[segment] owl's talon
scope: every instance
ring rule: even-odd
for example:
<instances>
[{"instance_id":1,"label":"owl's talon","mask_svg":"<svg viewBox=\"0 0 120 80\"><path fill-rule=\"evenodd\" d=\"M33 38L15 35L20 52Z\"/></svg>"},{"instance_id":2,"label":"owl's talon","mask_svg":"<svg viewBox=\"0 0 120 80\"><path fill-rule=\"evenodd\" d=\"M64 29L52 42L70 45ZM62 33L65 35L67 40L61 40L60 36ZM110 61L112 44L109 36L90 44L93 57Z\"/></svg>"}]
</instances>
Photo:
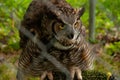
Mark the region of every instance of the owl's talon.
<instances>
[{"instance_id":1,"label":"owl's talon","mask_svg":"<svg viewBox=\"0 0 120 80\"><path fill-rule=\"evenodd\" d=\"M40 80L44 80L47 74L47 71L43 72L44 73L40 76Z\"/></svg>"},{"instance_id":2,"label":"owl's talon","mask_svg":"<svg viewBox=\"0 0 120 80\"><path fill-rule=\"evenodd\" d=\"M75 72L77 76L77 78L78 80L82 80L82 78L81 71L79 67L72 67L70 70L71 75L72 79L70 80L73 80L75 76Z\"/></svg>"},{"instance_id":3,"label":"owl's talon","mask_svg":"<svg viewBox=\"0 0 120 80\"><path fill-rule=\"evenodd\" d=\"M48 72L47 75L49 80L53 80L53 76L52 72Z\"/></svg>"},{"instance_id":4,"label":"owl's talon","mask_svg":"<svg viewBox=\"0 0 120 80\"><path fill-rule=\"evenodd\" d=\"M47 76L49 80L53 80L53 77L52 72L48 72L46 71L41 75L41 79L39 80L44 80L46 77Z\"/></svg>"}]
</instances>

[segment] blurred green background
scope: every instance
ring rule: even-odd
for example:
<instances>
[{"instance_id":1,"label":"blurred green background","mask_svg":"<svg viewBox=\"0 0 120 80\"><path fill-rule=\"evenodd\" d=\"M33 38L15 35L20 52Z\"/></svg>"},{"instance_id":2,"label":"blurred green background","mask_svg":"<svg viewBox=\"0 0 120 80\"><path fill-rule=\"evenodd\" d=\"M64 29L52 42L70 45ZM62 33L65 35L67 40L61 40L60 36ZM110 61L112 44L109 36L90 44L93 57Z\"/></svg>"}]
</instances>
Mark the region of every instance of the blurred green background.
<instances>
[{"instance_id":1,"label":"blurred green background","mask_svg":"<svg viewBox=\"0 0 120 80\"><path fill-rule=\"evenodd\" d=\"M100 71L109 72L109 71L115 73L120 76L120 41L116 41L113 39L120 39L120 7L119 9L120 0L113 0L115 1L109 0L96 0L96 8L95 12L96 16L95 23L95 32L96 44L104 42L104 45L101 46L98 51L98 56L102 58L101 63L99 63L96 61L95 65L95 69ZM31 1L32 0L0 0L0 80L15 80L16 66L16 62L19 56L20 51L19 44L19 35L18 31L17 26L20 26L20 21L21 21L26 10ZM88 36L89 18L89 0L67 0L73 7L78 8L84 6L86 10L84 15L82 17L82 21L86 28L86 32ZM106 62L105 64L109 64L108 66L104 65L102 65L102 60ZM112 38L113 42L109 42ZM108 38L105 37L107 36ZM107 67L110 66L109 68Z\"/></svg>"}]
</instances>

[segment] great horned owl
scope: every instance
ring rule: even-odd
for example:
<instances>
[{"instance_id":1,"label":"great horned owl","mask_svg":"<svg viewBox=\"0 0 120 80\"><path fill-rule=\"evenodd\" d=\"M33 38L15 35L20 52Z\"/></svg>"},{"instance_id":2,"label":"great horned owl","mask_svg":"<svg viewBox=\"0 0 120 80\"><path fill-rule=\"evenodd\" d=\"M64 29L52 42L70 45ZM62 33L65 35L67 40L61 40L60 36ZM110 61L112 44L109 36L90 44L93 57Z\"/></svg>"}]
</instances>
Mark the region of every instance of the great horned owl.
<instances>
[{"instance_id":1,"label":"great horned owl","mask_svg":"<svg viewBox=\"0 0 120 80\"><path fill-rule=\"evenodd\" d=\"M77 74L77 78L80 80L82 80L81 71L81 70L85 70L91 67L91 66L93 62L93 57L91 53L92 51L90 50L92 50L88 45L88 44L85 40L83 34L82 23L80 19L84 11L84 8L77 9L77 10L73 8L64 0L33 0L29 6L23 19L21 28L23 27L29 30L35 37L36 38L46 45L50 43L51 47L47 49L48 54L52 55L53 56L70 71L71 77L72 79L70 80L73 80L75 73ZM41 78L41 80L44 80L45 76L47 75L50 80L53 80L52 71L59 71L53 64L41 55L41 49L31 40L24 35L24 33L20 32L20 45L22 49L22 52L20 56L18 64L18 68L17 79L19 80L23 80L27 77L26 76L32 75L30 76L40 76Z\"/></svg>"}]
</instances>

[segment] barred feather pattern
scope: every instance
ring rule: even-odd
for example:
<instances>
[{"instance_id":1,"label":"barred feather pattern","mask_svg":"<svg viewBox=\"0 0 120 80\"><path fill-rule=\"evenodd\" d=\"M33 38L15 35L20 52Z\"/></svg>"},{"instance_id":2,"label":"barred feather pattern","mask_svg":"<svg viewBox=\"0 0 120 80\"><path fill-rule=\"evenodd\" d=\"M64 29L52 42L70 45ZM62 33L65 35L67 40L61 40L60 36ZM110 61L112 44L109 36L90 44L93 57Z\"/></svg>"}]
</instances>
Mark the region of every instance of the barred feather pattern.
<instances>
[{"instance_id":1,"label":"barred feather pattern","mask_svg":"<svg viewBox=\"0 0 120 80\"><path fill-rule=\"evenodd\" d=\"M56 57L58 60L59 61L63 64L66 65L64 66L68 68L68 69L73 66L79 67L81 70L88 70L93 69L94 56L94 52L93 51L94 47L93 47L87 42L86 41L83 36L84 35L80 35L76 41L75 45L74 43L74 48L72 50L62 51L57 50L57 51L53 49L51 50L50 54Z\"/></svg>"},{"instance_id":2,"label":"barred feather pattern","mask_svg":"<svg viewBox=\"0 0 120 80\"><path fill-rule=\"evenodd\" d=\"M86 70L90 69L88 70L93 69L93 65L94 57L93 48L94 47L90 46L91 45L87 42L86 41L83 37L81 34L78 38L77 42L78 42L76 47L77 48L70 52L71 56L70 54L71 58L71 62L76 64L74 65L77 66L82 70Z\"/></svg>"},{"instance_id":3,"label":"barred feather pattern","mask_svg":"<svg viewBox=\"0 0 120 80\"><path fill-rule=\"evenodd\" d=\"M19 59L19 61L18 65L20 70L22 70L23 73L28 75L37 76L41 76L44 71L49 71L49 66L50 68L50 70L52 66L53 68L53 66L54 65L50 64L51 63L46 60L48 59L46 59L40 54L41 50L39 49L37 45L30 40L30 42L29 40L26 46L23 50ZM52 65L51 67L50 65L51 65Z\"/></svg>"},{"instance_id":4,"label":"barred feather pattern","mask_svg":"<svg viewBox=\"0 0 120 80\"><path fill-rule=\"evenodd\" d=\"M57 50L54 48L52 48L47 52L53 56L66 67L69 69L71 68L69 67L78 67L82 70L84 70L91 69L93 64L94 56L92 52L93 47L92 49L87 42L86 42L82 36L79 36L74 45L74 49L65 51ZM34 76L41 76L43 72L48 71L58 71L58 70L53 64L43 57L42 56L40 53L41 51L39 47L38 49L38 46L30 40L29 40L25 48L24 48L19 60L19 68L21 69L23 73L29 75L27 74Z\"/></svg>"}]
</instances>

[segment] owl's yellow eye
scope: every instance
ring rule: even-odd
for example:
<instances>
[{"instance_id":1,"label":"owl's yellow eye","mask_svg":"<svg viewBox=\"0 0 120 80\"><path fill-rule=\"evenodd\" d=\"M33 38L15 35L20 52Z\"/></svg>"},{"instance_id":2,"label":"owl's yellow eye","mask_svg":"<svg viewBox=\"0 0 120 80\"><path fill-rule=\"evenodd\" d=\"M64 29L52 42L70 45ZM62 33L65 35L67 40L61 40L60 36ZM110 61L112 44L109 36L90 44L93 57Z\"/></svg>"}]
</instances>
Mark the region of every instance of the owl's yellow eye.
<instances>
[{"instance_id":1,"label":"owl's yellow eye","mask_svg":"<svg viewBox=\"0 0 120 80\"><path fill-rule=\"evenodd\" d=\"M79 22L76 22L74 25L75 28L79 27Z\"/></svg>"},{"instance_id":2,"label":"owl's yellow eye","mask_svg":"<svg viewBox=\"0 0 120 80\"><path fill-rule=\"evenodd\" d=\"M60 25L59 27L61 30L64 29L64 26Z\"/></svg>"}]
</instances>

